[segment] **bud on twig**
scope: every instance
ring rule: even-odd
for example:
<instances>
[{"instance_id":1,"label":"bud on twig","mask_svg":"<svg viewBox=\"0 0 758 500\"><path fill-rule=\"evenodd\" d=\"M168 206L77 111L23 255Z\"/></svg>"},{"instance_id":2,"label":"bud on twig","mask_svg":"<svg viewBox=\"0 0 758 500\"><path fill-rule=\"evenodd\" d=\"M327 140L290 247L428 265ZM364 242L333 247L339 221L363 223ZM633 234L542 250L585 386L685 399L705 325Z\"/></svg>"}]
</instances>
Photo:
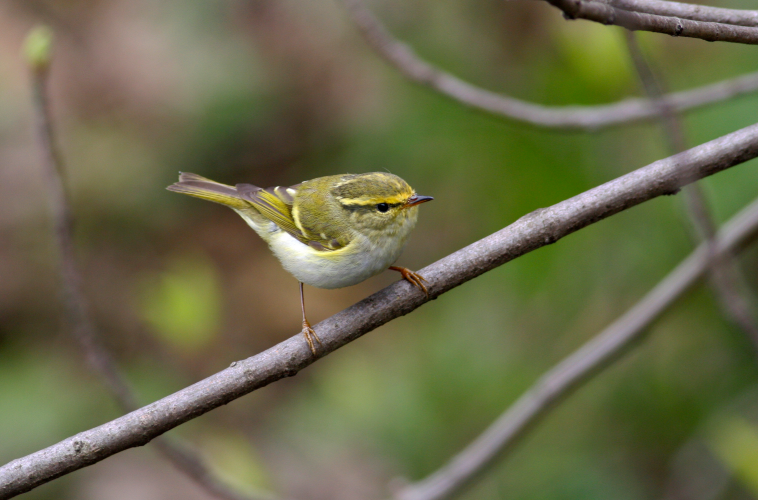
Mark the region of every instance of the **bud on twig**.
<instances>
[{"instance_id":1,"label":"bud on twig","mask_svg":"<svg viewBox=\"0 0 758 500\"><path fill-rule=\"evenodd\" d=\"M36 72L45 72L49 67L52 55L53 33L49 27L45 26L37 26L30 31L25 40L22 53L28 64L31 69Z\"/></svg>"}]
</instances>

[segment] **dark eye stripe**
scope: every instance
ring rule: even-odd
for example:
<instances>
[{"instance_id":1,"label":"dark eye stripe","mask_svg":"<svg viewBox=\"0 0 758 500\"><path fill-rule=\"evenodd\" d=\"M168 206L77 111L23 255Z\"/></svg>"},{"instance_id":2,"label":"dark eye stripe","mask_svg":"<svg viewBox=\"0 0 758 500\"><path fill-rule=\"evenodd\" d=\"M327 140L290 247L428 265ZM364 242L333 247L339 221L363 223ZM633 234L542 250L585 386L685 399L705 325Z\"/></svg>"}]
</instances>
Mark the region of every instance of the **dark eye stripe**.
<instances>
[{"instance_id":1,"label":"dark eye stripe","mask_svg":"<svg viewBox=\"0 0 758 500\"><path fill-rule=\"evenodd\" d=\"M359 210L377 210L381 212L382 211L377 208L381 205L385 206L389 209L383 212L387 212L391 208L399 207L403 205L403 203L381 203L377 204L373 203L369 204L345 203L341 201L340 203L344 209L352 211Z\"/></svg>"}]
</instances>

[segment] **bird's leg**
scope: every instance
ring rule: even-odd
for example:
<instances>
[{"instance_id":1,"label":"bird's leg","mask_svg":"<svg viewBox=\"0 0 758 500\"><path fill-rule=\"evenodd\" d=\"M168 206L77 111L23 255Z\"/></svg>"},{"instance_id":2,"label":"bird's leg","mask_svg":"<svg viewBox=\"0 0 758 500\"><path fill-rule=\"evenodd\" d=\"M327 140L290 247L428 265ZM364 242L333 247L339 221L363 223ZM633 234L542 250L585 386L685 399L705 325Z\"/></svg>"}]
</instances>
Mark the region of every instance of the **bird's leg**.
<instances>
[{"instance_id":1,"label":"bird's leg","mask_svg":"<svg viewBox=\"0 0 758 500\"><path fill-rule=\"evenodd\" d=\"M302 324L302 332L304 335L310 349L314 355L316 355L316 351L314 342L314 338L319 344L319 345L323 345L308 321L305 314L304 297L303 283L299 282L300 290L301 307L303 319Z\"/></svg>"},{"instance_id":2,"label":"bird's leg","mask_svg":"<svg viewBox=\"0 0 758 500\"><path fill-rule=\"evenodd\" d=\"M428 298L429 296L428 289L424 284L426 281L422 276L406 268L402 267L394 266L390 266L389 269L400 272L403 278L409 282L416 287L422 290Z\"/></svg>"}]
</instances>

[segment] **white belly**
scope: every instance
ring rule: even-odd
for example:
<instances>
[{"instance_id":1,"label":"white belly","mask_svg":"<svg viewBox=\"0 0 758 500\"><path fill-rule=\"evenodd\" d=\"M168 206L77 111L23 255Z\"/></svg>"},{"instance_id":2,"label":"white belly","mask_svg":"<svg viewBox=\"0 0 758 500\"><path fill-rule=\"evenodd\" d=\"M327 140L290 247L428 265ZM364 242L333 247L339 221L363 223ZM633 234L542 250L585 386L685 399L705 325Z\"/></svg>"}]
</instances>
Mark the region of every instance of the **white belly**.
<instances>
[{"instance_id":1,"label":"white belly","mask_svg":"<svg viewBox=\"0 0 758 500\"><path fill-rule=\"evenodd\" d=\"M345 248L330 252L318 251L296 239L283 231L278 232L269 243L272 250L284 267L300 281L311 286L328 289L350 286L361 282L384 271L396 261L402 251L404 244L390 246L370 244L364 237L359 236Z\"/></svg>"},{"instance_id":2,"label":"white belly","mask_svg":"<svg viewBox=\"0 0 758 500\"><path fill-rule=\"evenodd\" d=\"M382 272L395 262L402 252L408 237L385 239L382 244L377 245L370 243L368 239L359 235L346 247L333 251L318 251L294 238L270 221L261 222L250 217L243 213L238 212L246 221L268 244L285 269L301 282L317 288L332 289L354 285Z\"/></svg>"}]
</instances>

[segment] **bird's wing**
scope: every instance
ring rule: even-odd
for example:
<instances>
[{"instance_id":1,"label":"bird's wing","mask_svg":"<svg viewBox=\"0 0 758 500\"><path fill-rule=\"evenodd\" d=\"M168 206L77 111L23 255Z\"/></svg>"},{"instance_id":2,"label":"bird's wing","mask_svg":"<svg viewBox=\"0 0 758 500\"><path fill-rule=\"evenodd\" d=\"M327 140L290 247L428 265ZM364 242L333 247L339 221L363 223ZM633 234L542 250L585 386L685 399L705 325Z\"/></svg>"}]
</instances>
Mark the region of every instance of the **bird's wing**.
<instances>
[{"instance_id":1,"label":"bird's wing","mask_svg":"<svg viewBox=\"0 0 758 500\"><path fill-rule=\"evenodd\" d=\"M301 231L297 227L292 217L291 211L293 200L291 193L286 192L293 187L287 188L279 186L265 189L249 184L237 184L236 189L240 197L249 202L265 217L287 232L299 239L303 236Z\"/></svg>"},{"instance_id":2,"label":"bird's wing","mask_svg":"<svg viewBox=\"0 0 758 500\"><path fill-rule=\"evenodd\" d=\"M338 245L332 240L318 238L314 239L312 235L304 233L303 229L298 226L293 217L292 212L294 197L300 184L287 187L278 186L263 189L250 184L237 184L236 189L241 198L251 203L263 216L300 241L319 251L330 251L339 249L343 245Z\"/></svg>"}]
</instances>

